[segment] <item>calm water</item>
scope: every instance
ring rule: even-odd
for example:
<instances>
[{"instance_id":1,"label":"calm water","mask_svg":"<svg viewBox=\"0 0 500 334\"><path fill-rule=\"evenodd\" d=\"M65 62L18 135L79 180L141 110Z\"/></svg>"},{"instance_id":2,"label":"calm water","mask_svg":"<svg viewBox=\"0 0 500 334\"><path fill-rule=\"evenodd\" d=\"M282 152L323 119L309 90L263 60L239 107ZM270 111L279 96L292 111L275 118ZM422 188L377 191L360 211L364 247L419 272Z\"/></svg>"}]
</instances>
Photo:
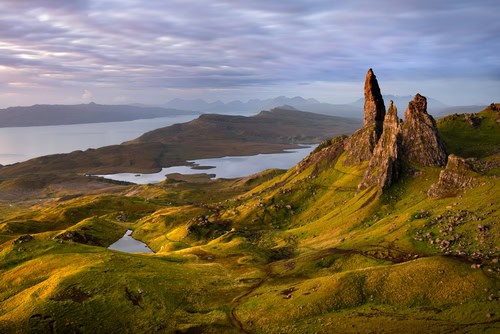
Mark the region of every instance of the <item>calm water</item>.
<instances>
[{"instance_id":1,"label":"calm water","mask_svg":"<svg viewBox=\"0 0 500 334\"><path fill-rule=\"evenodd\" d=\"M131 182L141 184L157 183L163 181L167 174L175 173L186 174L196 174L200 173L215 174L217 178L229 178L242 177L256 173L271 168L288 169L292 167L309 154L315 147L314 145L298 149L287 150L283 153L261 154L250 156L231 156L220 158L194 160L190 161L197 166L210 166L214 168L200 170L185 166L179 166L164 168L160 172L152 174L125 173L102 175L97 175L99 176L114 180Z\"/></svg>"},{"instance_id":2,"label":"calm water","mask_svg":"<svg viewBox=\"0 0 500 334\"><path fill-rule=\"evenodd\" d=\"M124 236L114 243L107 248L114 250L131 253L154 253L146 244L131 237L132 230L127 230Z\"/></svg>"},{"instance_id":3,"label":"calm water","mask_svg":"<svg viewBox=\"0 0 500 334\"><path fill-rule=\"evenodd\" d=\"M59 153L68 153L77 150L82 150L110 145L119 144L125 141L134 139L146 132L152 130L177 123L188 122L200 115L184 115L122 122L101 123L66 125L29 127L0 128L0 164L5 165L23 161L40 156Z\"/></svg>"}]
</instances>

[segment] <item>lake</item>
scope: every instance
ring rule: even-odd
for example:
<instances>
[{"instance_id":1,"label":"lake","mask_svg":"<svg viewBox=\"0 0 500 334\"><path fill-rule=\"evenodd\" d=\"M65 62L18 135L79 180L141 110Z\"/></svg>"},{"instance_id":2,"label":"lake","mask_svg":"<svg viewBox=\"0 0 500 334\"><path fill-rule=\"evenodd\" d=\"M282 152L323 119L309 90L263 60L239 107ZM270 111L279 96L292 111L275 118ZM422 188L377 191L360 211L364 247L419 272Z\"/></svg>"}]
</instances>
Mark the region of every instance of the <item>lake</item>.
<instances>
[{"instance_id":1,"label":"lake","mask_svg":"<svg viewBox=\"0 0 500 334\"><path fill-rule=\"evenodd\" d=\"M119 144L125 141L134 139L146 132L177 123L183 123L198 117L200 115L180 115L166 117L120 122L98 123L46 126L0 128L0 164L6 165L27 160L35 157L59 153L68 153L77 150L83 150L105 146Z\"/></svg>"},{"instance_id":2,"label":"lake","mask_svg":"<svg viewBox=\"0 0 500 334\"><path fill-rule=\"evenodd\" d=\"M154 253L146 244L138 240L134 239L131 235L133 231L129 229L126 232L124 236L114 243L109 246L108 249L116 250L124 252L133 253Z\"/></svg>"},{"instance_id":3,"label":"lake","mask_svg":"<svg viewBox=\"0 0 500 334\"><path fill-rule=\"evenodd\" d=\"M219 158L193 160L189 161L195 166L178 166L163 168L160 172L151 174L131 173L124 173L101 175L96 175L98 176L113 180L130 182L138 184L148 184L157 183L165 180L167 174L177 173L184 174L197 174L201 173L214 174L216 178L231 178L242 177L256 173L271 168L289 169L295 165L310 153L314 149L316 145L309 145L302 148L286 150L281 153L261 154L250 156L230 156Z\"/></svg>"}]
</instances>

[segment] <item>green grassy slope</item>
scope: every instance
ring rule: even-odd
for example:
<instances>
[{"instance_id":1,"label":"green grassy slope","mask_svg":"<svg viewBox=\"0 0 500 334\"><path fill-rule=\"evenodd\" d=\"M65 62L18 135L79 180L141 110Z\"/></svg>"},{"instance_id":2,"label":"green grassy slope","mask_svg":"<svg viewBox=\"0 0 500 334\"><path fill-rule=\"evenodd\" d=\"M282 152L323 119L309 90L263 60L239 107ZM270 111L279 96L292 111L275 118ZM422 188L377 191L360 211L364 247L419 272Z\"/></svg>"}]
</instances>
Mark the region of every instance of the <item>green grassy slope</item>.
<instances>
[{"instance_id":1,"label":"green grassy slope","mask_svg":"<svg viewBox=\"0 0 500 334\"><path fill-rule=\"evenodd\" d=\"M450 152L465 158L471 157L482 158L492 154L498 149L500 138L500 134L498 131L498 111L488 108L476 114L480 120L479 126L471 126L464 114L459 115L455 114L440 119L437 123L441 135L446 142Z\"/></svg>"}]
</instances>

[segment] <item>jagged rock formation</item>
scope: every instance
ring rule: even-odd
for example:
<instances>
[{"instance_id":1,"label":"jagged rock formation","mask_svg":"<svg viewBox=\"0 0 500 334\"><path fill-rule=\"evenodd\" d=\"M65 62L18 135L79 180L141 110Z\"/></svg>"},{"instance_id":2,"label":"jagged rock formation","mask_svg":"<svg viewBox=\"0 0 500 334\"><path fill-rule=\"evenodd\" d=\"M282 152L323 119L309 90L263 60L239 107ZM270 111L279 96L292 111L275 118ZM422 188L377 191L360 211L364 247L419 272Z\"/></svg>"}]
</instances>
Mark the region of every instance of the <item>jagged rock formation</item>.
<instances>
[{"instance_id":1,"label":"jagged rock formation","mask_svg":"<svg viewBox=\"0 0 500 334\"><path fill-rule=\"evenodd\" d=\"M363 161L370 160L376 144L383 130L383 123L385 115L385 106L375 74L370 68L365 79L364 95L365 99L364 110L364 124L363 128L355 132L345 143L345 148L348 153L344 164L348 165L357 164Z\"/></svg>"},{"instance_id":2,"label":"jagged rock formation","mask_svg":"<svg viewBox=\"0 0 500 334\"><path fill-rule=\"evenodd\" d=\"M391 99L388 111L385 117L383 125L383 132L375 148L367 170L362 181L358 186L358 190L362 190L375 185L380 191L390 186L399 175L399 170L400 146L399 142L400 138L400 122L397 113L397 109L394 105Z\"/></svg>"},{"instance_id":3,"label":"jagged rock formation","mask_svg":"<svg viewBox=\"0 0 500 334\"><path fill-rule=\"evenodd\" d=\"M410 102L405 113L405 120L403 125L401 134L402 140L402 158L406 161L428 166L436 165L441 166L445 166L447 159L447 155L445 146L439 135L435 121L433 117L427 113L427 101L424 96L417 94L412 102Z\"/></svg>"},{"instance_id":4,"label":"jagged rock formation","mask_svg":"<svg viewBox=\"0 0 500 334\"><path fill-rule=\"evenodd\" d=\"M365 84L364 126L345 141L344 146L346 153L345 165L358 164L369 159L369 164L362 181L358 186L358 190L375 187L380 191L390 186L399 176L401 166L407 164L419 164L425 166L445 166L447 159L447 155L445 146L439 135L436 123L433 117L427 113L427 99L418 93L406 108L404 124L399 120L396 108L391 101L387 115L384 103L376 77L371 68L367 74Z\"/></svg>"},{"instance_id":5,"label":"jagged rock formation","mask_svg":"<svg viewBox=\"0 0 500 334\"><path fill-rule=\"evenodd\" d=\"M455 155L449 155L447 164L445 169L441 171L438 182L432 185L427 194L431 197L441 198L455 196L459 191L476 186L478 181L473 176L471 165L464 159Z\"/></svg>"}]
</instances>

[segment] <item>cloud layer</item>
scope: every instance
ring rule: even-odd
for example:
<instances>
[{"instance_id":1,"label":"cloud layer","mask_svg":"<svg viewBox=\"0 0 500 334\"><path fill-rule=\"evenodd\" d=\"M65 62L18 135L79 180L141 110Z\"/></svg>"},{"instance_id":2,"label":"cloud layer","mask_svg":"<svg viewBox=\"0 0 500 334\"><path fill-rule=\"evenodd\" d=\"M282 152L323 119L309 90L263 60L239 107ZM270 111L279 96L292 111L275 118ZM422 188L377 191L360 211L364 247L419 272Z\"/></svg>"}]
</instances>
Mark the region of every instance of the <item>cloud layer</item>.
<instances>
[{"instance_id":1,"label":"cloud layer","mask_svg":"<svg viewBox=\"0 0 500 334\"><path fill-rule=\"evenodd\" d=\"M358 1L340 2L317 0L268 1L264 0L179 0L157 1L123 0L2 0L0 4L0 96L3 101L44 102L69 102L86 97L85 90L102 102L138 102L161 103L172 97L198 96L223 99L268 95L299 94L333 100L347 100L360 94L354 83L362 81L367 69L373 67L380 79L387 81L388 93L415 93L419 81L423 90L433 87L432 96L450 101L455 97L461 103L500 98L500 66L498 55L500 50L500 2L487 0L473 1L448 0L438 1Z\"/></svg>"}]
</instances>

